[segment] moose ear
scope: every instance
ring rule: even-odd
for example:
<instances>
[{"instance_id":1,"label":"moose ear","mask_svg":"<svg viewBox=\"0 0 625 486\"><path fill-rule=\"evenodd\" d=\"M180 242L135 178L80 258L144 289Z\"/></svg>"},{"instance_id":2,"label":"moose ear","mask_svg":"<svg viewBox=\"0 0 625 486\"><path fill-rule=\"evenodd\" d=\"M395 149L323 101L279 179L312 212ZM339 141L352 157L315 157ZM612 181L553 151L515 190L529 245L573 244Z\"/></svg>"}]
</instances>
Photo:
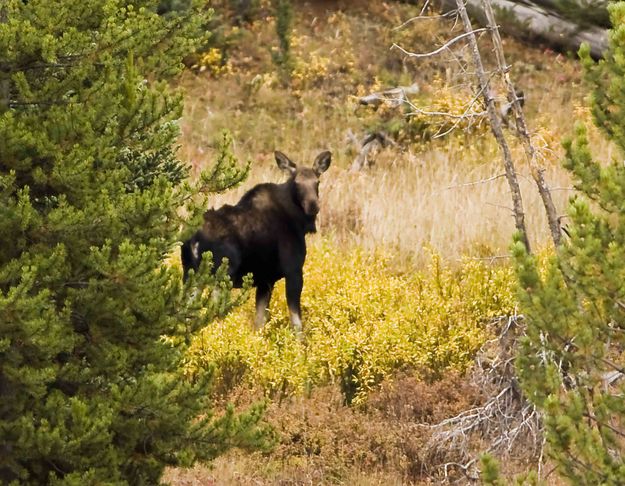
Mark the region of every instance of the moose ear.
<instances>
[{"instance_id":1,"label":"moose ear","mask_svg":"<svg viewBox=\"0 0 625 486\"><path fill-rule=\"evenodd\" d=\"M286 155L279 151L275 151L275 156L276 162L278 166L281 170L286 171L292 174L296 171L296 164L289 159Z\"/></svg>"},{"instance_id":2,"label":"moose ear","mask_svg":"<svg viewBox=\"0 0 625 486\"><path fill-rule=\"evenodd\" d=\"M319 176L329 168L331 161L331 152L327 151L324 151L317 156L314 162L313 167L314 172Z\"/></svg>"}]
</instances>

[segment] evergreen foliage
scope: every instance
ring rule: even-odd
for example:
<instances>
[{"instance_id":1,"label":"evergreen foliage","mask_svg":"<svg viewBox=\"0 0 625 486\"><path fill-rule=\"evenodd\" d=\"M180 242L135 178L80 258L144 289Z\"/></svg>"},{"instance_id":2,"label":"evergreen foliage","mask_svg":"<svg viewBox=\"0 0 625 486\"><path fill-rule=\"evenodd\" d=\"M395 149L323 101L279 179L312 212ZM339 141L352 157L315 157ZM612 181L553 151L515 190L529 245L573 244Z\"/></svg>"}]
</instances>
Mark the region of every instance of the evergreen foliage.
<instances>
[{"instance_id":1,"label":"evergreen foliage","mask_svg":"<svg viewBox=\"0 0 625 486\"><path fill-rule=\"evenodd\" d=\"M184 376L181 365L192 333L226 312L242 298L232 296L223 268L215 277L205 272L182 284L180 271L165 262L179 241L183 212L196 222L208 191L221 190L239 182L246 173L228 153L228 139L218 169L201 177L198 187L184 181L188 170L176 157L177 120L181 115L181 96L170 92L165 80L180 72L182 57L206 40L201 30L210 13L197 2L189 1L187 7L159 16L157 0L66 0L62 2L7 0L0 7L0 374L0 481L4 484L157 484L166 464L188 466L198 460L210 460L231 446L262 447L268 445L268 431L262 423L262 406L242 414L213 412L209 398L210 372L191 380Z\"/></svg>"},{"instance_id":2,"label":"evergreen foliage","mask_svg":"<svg viewBox=\"0 0 625 486\"><path fill-rule=\"evenodd\" d=\"M489 454L485 454L480 458L481 466L481 481L484 486L503 486L504 484L500 476L500 470L498 462Z\"/></svg>"},{"instance_id":3,"label":"evergreen foliage","mask_svg":"<svg viewBox=\"0 0 625 486\"><path fill-rule=\"evenodd\" d=\"M518 368L525 394L543 411L549 452L559 468L560 473L573 484L625 484L625 403L623 399L625 379L619 378L624 369L625 328L625 172L622 157L625 152L625 15L625 2L617 2L609 7L613 29L610 33L610 48L604 60L596 63L591 60L587 46L579 51L588 76L594 86L592 105L595 122L614 143L621 156L605 165L594 160L586 128L578 124L574 139L565 141L566 156L565 165L574 175L577 189L583 195L572 200L569 209L568 240L544 269L539 269L535 259L527 255L518 241L515 246L523 310L527 318L527 333L518 358Z\"/></svg>"},{"instance_id":4,"label":"evergreen foliage","mask_svg":"<svg viewBox=\"0 0 625 486\"><path fill-rule=\"evenodd\" d=\"M261 0L226 0L226 3L232 11L235 22L238 23L250 22L253 20L260 10L261 4Z\"/></svg>"}]
</instances>

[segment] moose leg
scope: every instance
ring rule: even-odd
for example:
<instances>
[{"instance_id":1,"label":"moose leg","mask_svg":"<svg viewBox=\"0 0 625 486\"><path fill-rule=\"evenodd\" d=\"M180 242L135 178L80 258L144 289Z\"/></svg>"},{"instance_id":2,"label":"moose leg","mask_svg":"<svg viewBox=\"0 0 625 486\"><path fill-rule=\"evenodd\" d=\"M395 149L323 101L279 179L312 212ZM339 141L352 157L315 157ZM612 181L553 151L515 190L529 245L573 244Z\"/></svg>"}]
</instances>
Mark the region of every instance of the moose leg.
<instances>
[{"instance_id":1,"label":"moose leg","mask_svg":"<svg viewBox=\"0 0 625 486\"><path fill-rule=\"evenodd\" d=\"M301 339L302 333L302 327L300 301L303 284L303 277L301 271L287 276L286 279L286 294L291 323L297 336Z\"/></svg>"},{"instance_id":2,"label":"moose leg","mask_svg":"<svg viewBox=\"0 0 625 486\"><path fill-rule=\"evenodd\" d=\"M265 324L268 312L268 307L270 300L273 288L273 284L262 284L257 287L256 292L256 304L255 327L258 330L262 328Z\"/></svg>"}]
</instances>

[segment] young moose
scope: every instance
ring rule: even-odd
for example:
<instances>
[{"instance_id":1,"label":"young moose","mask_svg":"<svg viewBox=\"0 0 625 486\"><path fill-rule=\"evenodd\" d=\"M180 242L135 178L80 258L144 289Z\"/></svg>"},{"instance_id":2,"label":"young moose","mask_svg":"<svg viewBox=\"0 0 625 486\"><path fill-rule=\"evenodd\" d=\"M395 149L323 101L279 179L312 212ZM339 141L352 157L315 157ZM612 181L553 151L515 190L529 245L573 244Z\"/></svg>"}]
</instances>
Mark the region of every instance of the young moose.
<instances>
[{"instance_id":1,"label":"young moose","mask_svg":"<svg viewBox=\"0 0 625 486\"><path fill-rule=\"evenodd\" d=\"M283 153L276 151L275 156L278 167L290 174L288 181L282 184L266 183L257 185L247 192L235 206L226 205L216 210L211 209L204 214L204 226L182 245L181 253L185 281L191 268L197 271L204 252L211 251L215 269L219 266L223 258L228 257L229 274L235 287L241 287L243 277L249 273L253 274L253 284L256 288L256 310L255 325L258 329L265 324L267 310L275 282L282 278L286 278L286 294L291 323L299 336L302 331L300 300L303 284L302 270L306 255L305 234L316 232L316 217L319 211L319 176L329 168L331 161L331 152L325 151L317 155L312 168L298 167Z\"/></svg>"}]
</instances>

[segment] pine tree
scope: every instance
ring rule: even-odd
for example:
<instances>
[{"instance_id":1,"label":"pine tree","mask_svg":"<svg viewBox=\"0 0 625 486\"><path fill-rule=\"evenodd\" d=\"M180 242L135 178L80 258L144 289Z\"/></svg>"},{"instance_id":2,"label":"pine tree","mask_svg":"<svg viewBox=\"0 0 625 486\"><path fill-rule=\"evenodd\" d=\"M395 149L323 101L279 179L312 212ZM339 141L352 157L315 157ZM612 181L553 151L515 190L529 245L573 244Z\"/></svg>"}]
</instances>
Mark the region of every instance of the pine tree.
<instances>
[{"instance_id":1,"label":"pine tree","mask_svg":"<svg viewBox=\"0 0 625 486\"><path fill-rule=\"evenodd\" d=\"M610 33L610 48L602 61L596 63L591 60L588 47L583 47L580 52L587 76L593 85L592 110L596 124L614 143L621 154L608 164L603 164L593 158L586 128L578 124L574 138L565 142L566 157L565 164L576 180L575 186L581 195L570 202L567 232L571 237L544 268L540 269L535 259L528 256L517 241L515 249L521 286L522 307L527 319L527 333L518 358L518 368L525 394L543 411L549 453L558 466L560 473L573 484L625 484L625 376L625 286L625 167L622 160L625 151L625 2L618 2L608 7L613 28Z\"/></svg>"},{"instance_id":2,"label":"pine tree","mask_svg":"<svg viewBox=\"0 0 625 486\"><path fill-rule=\"evenodd\" d=\"M240 181L247 173L225 151L214 171L204 174L196 186L186 182L187 167L177 159L175 147L182 104L181 96L171 92L166 81L181 71L181 58L205 40L203 29L210 14L199 2L187 2L187 7L159 16L158 2L147 0L66 0L62 2L6 0L0 4L0 483L5 484L157 484L165 466L210 460L230 447L265 447L271 439L259 405L240 415L229 409L215 414L210 403L210 372L192 380L183 375L184 353L194 331L237 304L223 270L213 277L206 271L182 285L180 269L166 263L185 229L182 213L197 221L206 192L224 189Z\"/></svg>"}]
</instances>

